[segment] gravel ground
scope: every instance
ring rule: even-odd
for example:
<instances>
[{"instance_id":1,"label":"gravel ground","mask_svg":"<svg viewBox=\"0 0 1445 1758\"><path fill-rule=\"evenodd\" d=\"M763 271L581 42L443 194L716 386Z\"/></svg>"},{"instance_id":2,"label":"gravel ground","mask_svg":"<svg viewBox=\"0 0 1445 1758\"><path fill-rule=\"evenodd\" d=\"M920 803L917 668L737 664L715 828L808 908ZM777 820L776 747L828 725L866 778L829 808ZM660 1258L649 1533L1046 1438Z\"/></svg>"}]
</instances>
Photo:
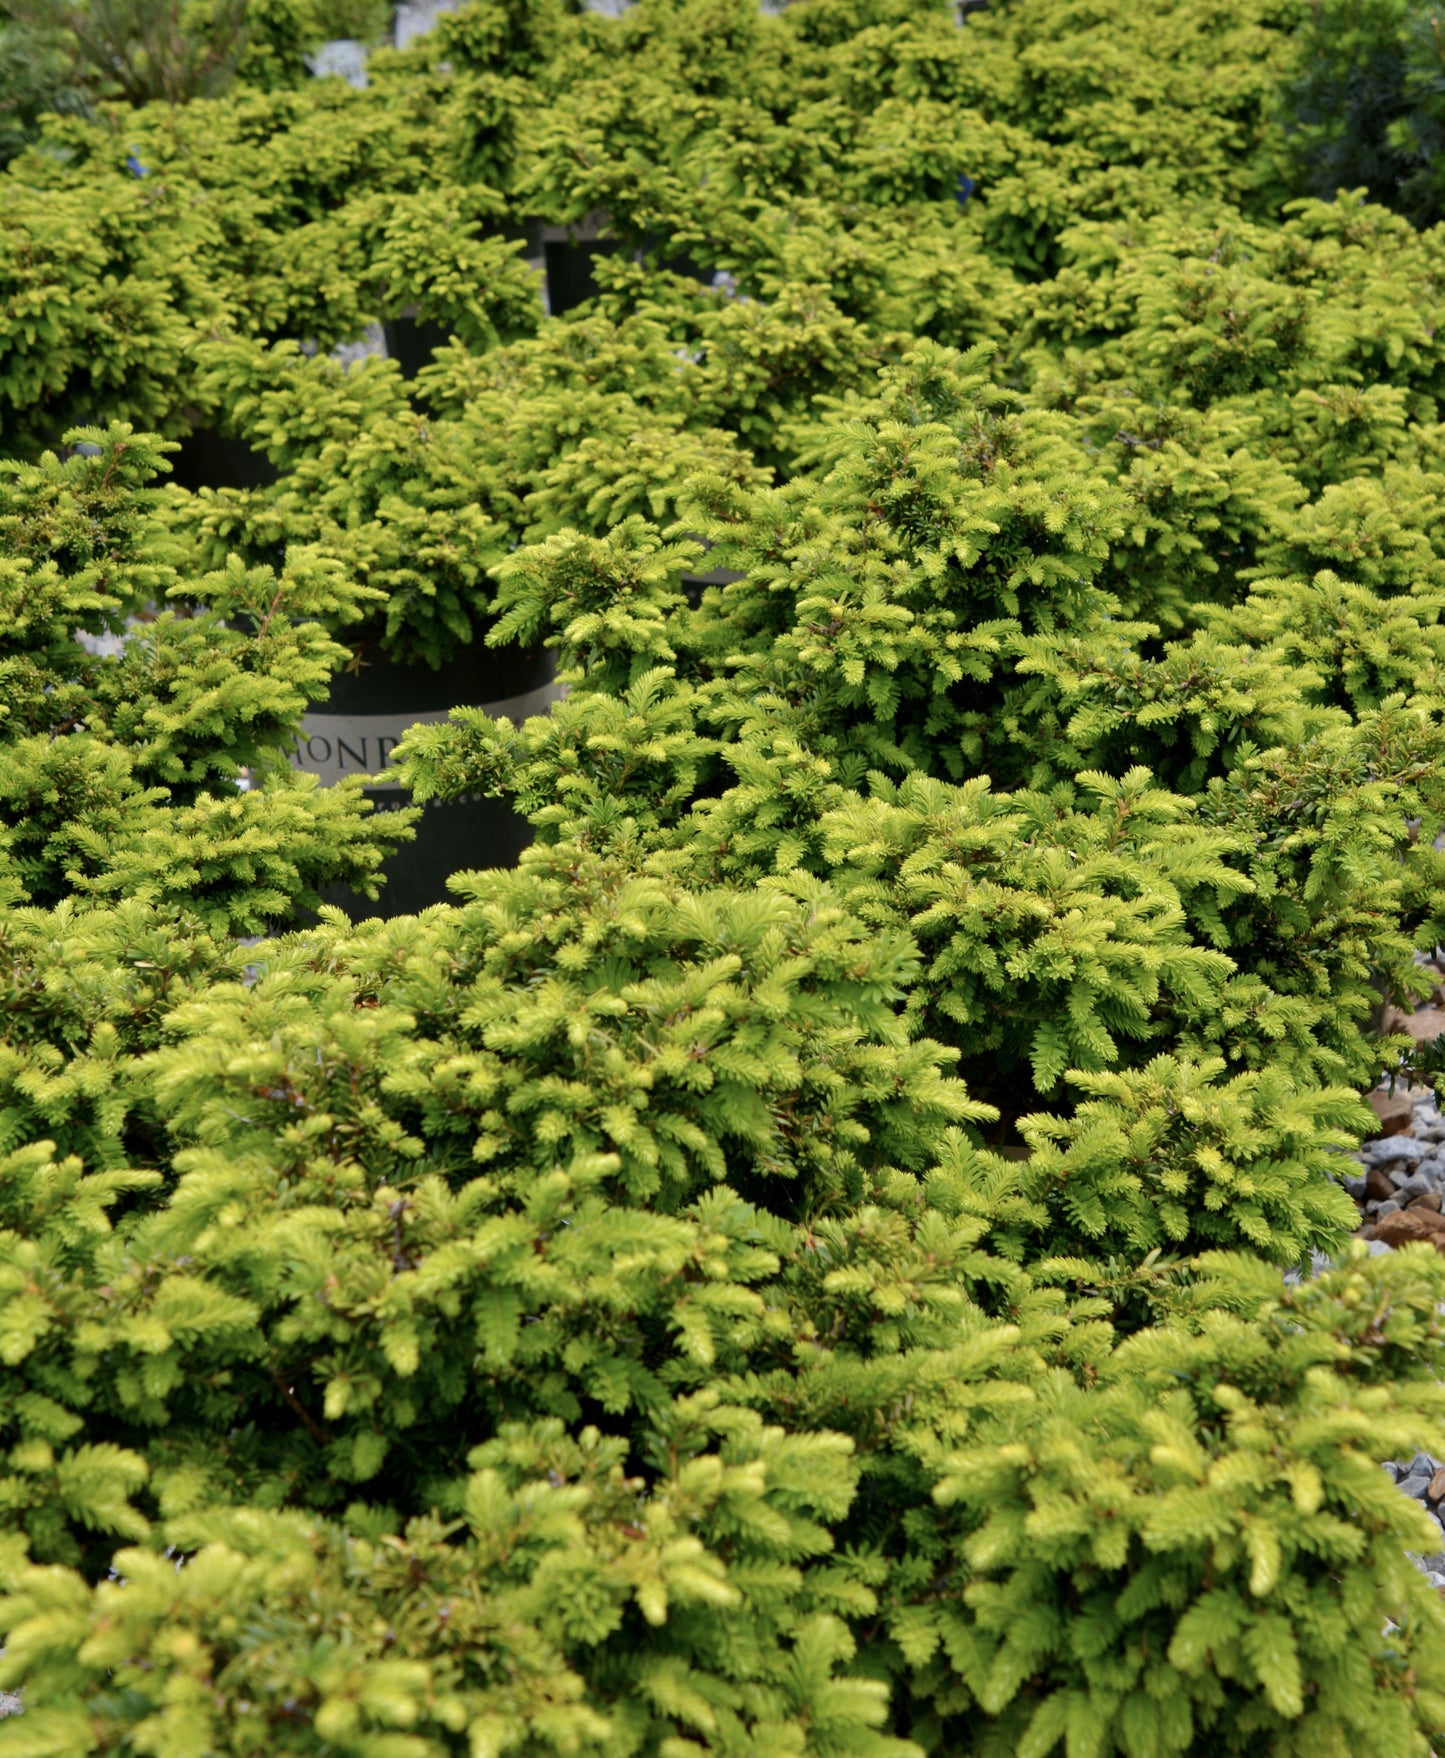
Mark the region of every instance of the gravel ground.
<instances>
[{"instance_id":1,"label":"gravel ground","mask_svg":"<svg viewBox=\"0 0 1445 1758\"><path fill-rule=\"evenodd\" d=\"M1433 1090L1422 1088L1390 1090L1388 1082L1368 1097L1379 1119L1379 1132L1353 1156L1357 1166L1343 1181L1361 1211L1359 1236L1369 1241L1372 1254L1409 1242L1428 1241L1445 1256L1445 1119ZM1420 1502L1441 1529L1442 1550L1416 1559L1435 1587L1445 1593L1445 1462L1419 1452L1409 1462L1387 1462L1384 1469L1404 1492ZM1445 962L1420 960L1426 973L1440 978L1434 993L1411 1015L1390 1007L1382 1024L1387 1031L1406 1031L1422 1045L1445 1033Z\"/></svg>"}]
</instances>

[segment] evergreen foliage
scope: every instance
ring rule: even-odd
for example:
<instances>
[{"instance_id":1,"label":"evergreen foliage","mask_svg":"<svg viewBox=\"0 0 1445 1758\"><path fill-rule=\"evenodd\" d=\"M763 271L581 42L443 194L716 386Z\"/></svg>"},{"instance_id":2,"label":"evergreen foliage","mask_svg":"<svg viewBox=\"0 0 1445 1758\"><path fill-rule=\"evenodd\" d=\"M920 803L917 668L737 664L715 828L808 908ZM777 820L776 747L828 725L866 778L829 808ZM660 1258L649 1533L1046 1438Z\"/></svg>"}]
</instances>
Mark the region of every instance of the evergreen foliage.
<instances>
[{"instance_id":1,"label":"evergreen foliage","mask_svg":"<svg viewBox=\"0 0 1445 1758\"><path fill-rule=\"evenodd\" d=\"M1400 1055L1380 1007L1425 992L1415 956L1445 938L1443 247L1422 205L1431 140L1389 122L1414 182L1317 181L1341 139L1300 110L1332 104L1351 36L1296 0L995 4L982 13L898 0L643 0L617 20L536 0L476 0L404 52L376 52L365 91L296 72L328 10L253 0L230 91L188 102L24 110L0 204L0 1107L0 1687L23 1693L0 1753L795 1755L799 1758L1158 1758L1199 1753L1425 1758L1445 1745L1445 1609L1414 1560L1439 1534L1377 1467L1445 1444L1445 1261L1426 1245L1367 1257L1339 1174L1373 1118L1360 1097ZM452 905L355 924L319 899L332 883L365 893L410 819L291 770L286 751L337 671L373 655L433 667L476 641L552 651L566 695L521 725L469 707L407 734L399 773L417 801L496 795L534 827L519 866L454 875ZM549 317L530 262L564 228L602 229L593 298ZM253 486L169 484L170 455L212 428L265 460ZM439 326L423 370L329 353L381 318Z\"/></svg>"},{"instance_id":2,"label":"evergreen foliage","mask_svg":"<svg viewBox=\"0 0 1445 1758\"><path fill-rule=\"evenodd\" d=\"M1300 167L1320 194L1342 187L1360 187L1423 224L1437 224L1443 214L1440 151L1445 115L1441 103L1445 47L1438 12L1417 0L1330 0L1308 14L1286 110Z\"/></svg>"},{"instance_id":3,"label":"evergreen foliage","mask_svg":"<svg viewBox=\"0 0 1445 1758\"><path fill-rule=\"evenodd\" d=\"M163 444L116 424L70 432L71 456L46 453L37 465L10 464L0 476L0 752L0 872L15 896L44 905L78 894L185 901L218 932L256 933L334 880L369 887L398 830L371 821L357 782L327 792L289 769L285 756L308 704L325 694L335 665L346 656L316 618L355 619L368 595L325 559L299 557L280 574L230 561L204 578L183 578L155 514L154 474L166 467ZM119 651L98 654L108 636Z\"/></svg>"}]
</instances>

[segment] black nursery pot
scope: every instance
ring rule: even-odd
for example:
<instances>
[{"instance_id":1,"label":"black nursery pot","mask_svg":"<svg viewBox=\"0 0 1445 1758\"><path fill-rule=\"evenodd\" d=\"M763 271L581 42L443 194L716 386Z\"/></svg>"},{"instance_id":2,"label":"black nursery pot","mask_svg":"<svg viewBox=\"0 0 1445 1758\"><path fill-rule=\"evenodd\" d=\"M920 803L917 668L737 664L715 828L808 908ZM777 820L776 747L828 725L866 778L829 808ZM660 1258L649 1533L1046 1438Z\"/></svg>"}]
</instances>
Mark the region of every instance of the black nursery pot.
<instances>
[{"instance_id":1,"label":"black nursery pot","mask_svg":"<svg viewBox=\"0 0 1445 1758\"><path fill-rule=\"evenodd\" d=\"M599 295L600 288L594 271L598 258L613 256L628 249L619 239L608 239L548 240L542 247L550 315L555 317ZM705 285L711 284L714 271L691 256L684 255L666 259L661 266L674 273L690 277Z\"/></svg>"},{"instance_id":2,"label":"black nursery pot","mask_svg":"<svg viewBox=\"0 0 1445 1758\"><path fill-rule=\"evenodd\" d=\"M549 310L554 318L598 295L600 291L593 265L598 258L616 255L623 247L620 241L613 239L591 239L579 241L548 241L543 245Z\"/></svg>"},{"instance_id":3,"label":"black nursery pot","mask_svg":"<svg viewBox=\"0 0 1445 1758\"><path fill-rule=\"evenodd\" d=\"M544 711L561 693L553 681L554 662L547 650L490 649L479 643L463 650L439 670L397 664L380 655L336 677L326 703L305 718L292 763L331 784L350 776L383 771L407 729L418 722L444 722L453 706L476 706L516 722ZM367 900L341 885L323 890L322 901L339 905L353 919L407 915L439 902L457 901L445 882L454 871L511 867L532 838L531 826L503 800L471 794L455 801L428 802L415 826L415 840L400 847L382 869L386 882L378 901ZM395 810L412 802L403 787L367 787L366 796L381 810Z\"/></svg>"},{"instance_id":4,"label":"black nursery pot","mask_svg":"<svg viewBox=\"0 0 1445 1758\"><path fill-rule=\"evenodd\" d=\"M204 488L220 489L225 488L250 489L269 486L278 479L279 471L263 453L256 451L244 441L226 436L213 428L195 428L181 441L180 450L172 456L172 474L167 480L192 492Z\"/></svg>"},{"instance_id":5,"label":"black nursery pot","mask_svg":"<svg viewBox=\"0 0 1445 1758\"><path fill-rule=\"evenodd\" d=\"M410 315L382 319L382 326L388 357L397 362L404 380L412 380L432 361L435 351L446 345L452 338L452 332L441 322Z\"/></svg>"}]
</instances>

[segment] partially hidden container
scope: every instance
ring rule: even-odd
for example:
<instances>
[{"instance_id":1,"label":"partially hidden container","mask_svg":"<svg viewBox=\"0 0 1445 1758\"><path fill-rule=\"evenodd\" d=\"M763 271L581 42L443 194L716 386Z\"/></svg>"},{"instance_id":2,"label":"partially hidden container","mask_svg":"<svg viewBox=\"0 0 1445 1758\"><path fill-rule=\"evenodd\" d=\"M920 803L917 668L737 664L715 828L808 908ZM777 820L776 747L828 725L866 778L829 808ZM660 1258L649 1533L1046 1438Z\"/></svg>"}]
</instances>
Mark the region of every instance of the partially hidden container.
<instances>
[{"instance_id":1,"label":"partially hidden container","mask_svg":"<svg viewBox=\"0 0 1445 1758\"><path fill-rule=\"evenodd\" d=\"M518 722L545 711L562 693L554 681L554 657L545 650L492 649L478 643L465 648L440 669L400 665L377 653L335 677L328 700L305 717L292 758L293 766L318 775L323 785L385 770L409 726L446 721L453 706L473 706ZM383 867L386 883L375 902L338 885L322 892L324 902L338 904L354 919L411 914L438 902L456 901L446 882L454 872L513 866L532 837L531 826L503 800L473 793L454 800L428 802L415 826L415 840L399 848ZM399 783L379 783L364 790L379 811L394 810L411 803L411 796Z\"/></svg>"},{"instance_id":2,"label":"partially hidden container","mask_svg":"<svg viewBox=\"0 0 1445 1758\"><path fill-rule=\"evenodd\" d=\"M242 439L224 434L211 426L195 426L180 440L180 450L171 457L171 475L163 480L193 492L206 488L258 489L270 486L278 480L279 472L264 453L254 449Z\"/></svg>"}]
</instances>

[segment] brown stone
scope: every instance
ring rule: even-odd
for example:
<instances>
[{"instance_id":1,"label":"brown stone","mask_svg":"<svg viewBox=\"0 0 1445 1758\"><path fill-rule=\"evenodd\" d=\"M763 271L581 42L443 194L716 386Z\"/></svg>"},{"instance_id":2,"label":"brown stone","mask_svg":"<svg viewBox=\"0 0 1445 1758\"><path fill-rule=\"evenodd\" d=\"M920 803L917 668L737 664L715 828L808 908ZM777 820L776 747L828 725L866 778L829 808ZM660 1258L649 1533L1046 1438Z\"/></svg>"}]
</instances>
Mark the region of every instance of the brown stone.
<instances>
[{"instance_id":1,"label":"brown stone","mask_svg":"<svg viewBox=\"0 0 1445 1758\"><path fill-rule=\"evenodd\" d=\"M1375 1237L1393 1246L1424 1239L1445 1241L1445 1216L1427 1209L1409 1208L1392 1212L1377 1219L1375 1223Z\"/></svg>"},{"instance_id":2,"label":"brown stone","mask_svg":"<svg viewBox=\"0 0 1445 1758\"><path fill-rule=\"evenodd\" d=\"M1423 1193L1411 1199L1406 1205L1406 1210L1421 1209L1428 1210L1439 1213L1442 1207L1442 1199L1440 1193L1431 1191Z\"/></svg>"},{"instance_id":3,"label":"brown stone","mask_svg":"<svg viewBox=\"0 0 1445 1758\"><path fill-rule=\"evenodd\" d=\"M1376 1091L1367 1094L1367 1102L1374 1111L1378 1120L1377 1137L1385 1137L1411 1132L1413 1124L1415 1107L1409 1095L1403 1092L1392 1095Z\"/></svg>"},{"instance_id":4,"label":"brown stone","mask_svg":"<svg viewBox=\"0 0 1445 1758\"><path fill-rule=\"evenodd\" d=\"M1435 1473L1426 1491L1427 1499L1433 1502L1438 1500L1445 1495L1445 1467L1441 1467Z\"/></svg>"},{"instance_id":5,"label":"brown stone","mask_svg":"<svg viewBox=\"0 0 1445 1758\"><path fill-rule=\"evenodd\" d=\"M1370 1201L1386 1201L1395 1195L1395 1188L1386 1173L1378 1165L1368 1168L1365 1175L1366 1185L1366 1198Z\"/></svg>"},{"instance_id":6,"label":"brown stone","mask_svg":"<svg viewBox=\"0 0 1445 1758\"><path fill-rule=\"evenodd\" d=\"M1402 1016L1400 1023L1389 1029L1406 1032L1418 1043L1432 1042L1445 1031L1445 1009L1425 1008L1407 1016Z\"/></svg>"},{"instance_id":7,"label":"brown stone","mask_svg":"<svg viewBox=\"0 0 1445 1758\"><path fill-rule=\"evenodd\" d=\"M1421 1216L1405 1209L1378 1217L1374 1225L1375 1237L1393 1246L1427 1237L1429 1231Z\"/></svg>"}]
</instances>

